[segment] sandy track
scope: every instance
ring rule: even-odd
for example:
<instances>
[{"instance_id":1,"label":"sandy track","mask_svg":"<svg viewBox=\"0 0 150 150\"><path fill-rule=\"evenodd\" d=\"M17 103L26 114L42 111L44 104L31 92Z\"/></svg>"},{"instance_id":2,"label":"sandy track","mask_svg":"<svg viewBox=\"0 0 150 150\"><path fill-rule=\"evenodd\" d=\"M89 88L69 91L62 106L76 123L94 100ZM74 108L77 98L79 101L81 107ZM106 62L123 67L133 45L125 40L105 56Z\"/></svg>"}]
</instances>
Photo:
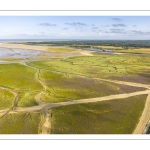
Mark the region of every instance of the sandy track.
<instances>
[{"instance_id":1,"label":"sandy track","mask_svg":"<svg viewBox=\"0 0 150 150\"><path fill-rule=\"evenodd\" d=\"M51 124L49 120L50 119L50 115L48 111L49 110L43 110L42 112L44 119L44 120L41 130L42 130L41 134L46 134L50 133L50 128ZM40 79L39 74L40 76L40 69L36 68L38 70L37 73L36 77L38 81L43 87L43 91L42 91L38 94L35 96L35 99L36 101L39 105L46 104L46 102L44 102L41 100L41 96L46 93L47 88L46 84L41 80Z\"/></svg>"},{"instance_id":2,"label":"sandy track","mask_svg":"<svg viewBox=\"0 0 150 150\"><path fill-rule=\"evenodd\" d=\"M145 88L150 89L150 85L146 84L136 83L132 82L128 82L115 80L104 79L98 78L91 78L93 79L97 79L98 80L110 82L118 84L129 85L127 86L141 87Z\"/></svg>"},{"instance_id":3,"label":"sandy track","mask_svg":"<svg viewBox=\"0 0 150 150\"><path fill-rule=\"evenodd\" d=\"M33 112L37 111L37 112L41 110L45 110L47 113L48 109L56 107L63 106L78 104L89 103L93 102L97 102L109 100L119 99L126 98L133 96L139 95L148 94L150 93L150 90L146 90L144 91L140 91L131 93L123 94L113 95L102 97L94 98L86 99L76 100L64 102L54 103L49 103L43 104L36 106L28 107L24 108L18 107L14 110L13 110L9 113L25 112ZM6 110L0 110L0 114L4 114Z\"/></svg>"},{"instance_id":4,"label":"sandy track","mask_svg":"<svg viewBox=\"0 0 150 150\"><path fill-rule=\"evenodd\" d=\"M50 120L51 116L51 110L49 114L49 111L44 111L46 112L42 114L44 114L44 121L42 126L42 130L41 134L48 134L49 133L50 135L51 131L51 124Z\"/></svg>"},{"instance_id":5,"label":"sandy track","mask_svg":"<svg viewBox=\"0 0 150 150\"><path fill-rule=\"evenodd\" d=\"M150 119L150 92L148 96L149 97L147 97L144 109L139 121L139 122L136 127L133 133L134 134L140 134L144 133L144 131L146 127L146 126L148 123Z\"/></svg>"},{"instance_id":6,"label":"sandy track","mask_svg":"<svg viewBox=\"0 0 150 150\"><path fill-rule=\"evenodd\" d=\"M41 80L40 79L40 71L41 69L31 66L27 65L25 61L24 61L20 63L22 63L22 64L33 69L36 69L37 71L36 75L35 77L38 82L43 86L43 91L42 91L35 96L35 99L39 106L41 106L43 104L47 104L47 103L42 101L41 98L42 95L45 94L45 93L47 89L47 85ZM49 115L48 110L44 110L40 112L42 113L44 120L45 121L40 123L43 124L42 127L42 133L40 134L46 134L50 133L49 129L51 125L49 120L50 114Z\"/></svg>"},{"instance_id":7,"label":"sandy track","mask_svg":"<svg viewBox=\"0 0 150 150\"><path fill-rule=\"evenodd\" d=\"M41 134L49 134L51 131L51 124L50 120L51 116L51 113L48 112L50 108L54 108L55 107L71 105L78 104L90 103L103 101L119 99L125 98L133 96L145 94L149 94L150 92L150 90L144 90L146 91L141 91L132 93L124 94L112 95L103 97L95 98L85 99L70 101L57 103L41 104L37 106L30 107L24 108L19 108L19 107L14 110L0 110L0 115L5 115L7 113L13 113L24 112L22 113L29 112L41 112L43 114L44 120L42 124L42 130ZM147 116L147 112L146 110L145 116ZM148 101L150 101L150 98L148 98ZM148 102L149 106L150 104L149 104L150 102ZM142 128L138 129L141 130L141 129ZM146 123L147 125L147 120ZM148 117L147 119L149 119ZM145 127L144 125L143 127ZM145 120L145 117L144 118ZM142 120L141 121L142 123Z\"/></svg>"}]
</instances>

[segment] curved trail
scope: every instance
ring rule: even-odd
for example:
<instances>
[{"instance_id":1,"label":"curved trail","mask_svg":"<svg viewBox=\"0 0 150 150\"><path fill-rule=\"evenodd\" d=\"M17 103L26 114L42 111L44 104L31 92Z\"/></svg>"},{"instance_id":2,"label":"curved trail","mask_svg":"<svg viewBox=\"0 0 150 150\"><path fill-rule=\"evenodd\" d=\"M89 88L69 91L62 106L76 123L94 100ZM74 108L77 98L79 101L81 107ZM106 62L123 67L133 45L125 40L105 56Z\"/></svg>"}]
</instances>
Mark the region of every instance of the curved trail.
<instances>
[{"instance_id":1,"label":"curved trail","mask_svg":"<svg viewBox=\"0 0 150 150\"><path fill-rule=\"evenodd\" d=\"M42 126L41 130L42 129L41 135L42 134L50 134L51 132L51 124L50 120L51 116L51 110L43 110L43 114L42 112L44 120Z\"/></svg>"},{"instance_id":2,"label":"curved trail","mask_svg":"<svg viewBox=\"0 0 150 150\"><path fill-rule=\"evenodd\" d=\"M150 118L150 85L138 83L129 82L114 80L105 79L97 78L92 78L92 79L109 82L118 84L122 84L137 87L142 87L147 89L147 90L130 93L124 94L113 95L95 98L84 99L78 100L69 101L65 102L53 103L48 103L41 101L41 97L45 92L47 89L47 88L46 84L42 81L39 79L40 69L26 64L25 61L21 61L21 65L22 64L33 69L36 69L37 71L36 78L38 81L43 87L43 91L42 91L35 96L35 100L37 101L39 105L38 106L26 107L27 108L16 107L17 105L19 94L15 91L7 88L1 87L0 88L1 89L6 90L13 93L15 97L14 104L13 108L9 110L0 110L0 115L5 115L9 113L28 112L41 112L43 116L44 120L42 123L42 134L46 134L51 132L50 125L51 127L50 118L51 114L49 113L49 109L52 108L62 106L72 105L76 104L80 104L96 102L110 100L125 98L133 96L145 94L149 94L147 98L145 106L141 117L140 118L139 123L138 123L136 128L133 133L135 134L139 134L143 133L148 122ZM84 77L88 78L88 77L80 75L78 75L76 76Z\"/></svg>"},{"instance_id":3,"label":"curved trail","mask_svg":"<svg viewBox=\"0 0 150 150\"><path fill-rule=\"evenodd\" d=\"M51 125L49 121L50 114L49 114L48 110L44 110L43 114L42 112L44 120L43 122L42 129L42 133L40 134L46 134L50 133L49 130L49 128ZM41 81L39 76L40 72L40 69L38 69L37 76L38 77L36 77L39 83L43 86L44 90L40 92L40 93L35 96L35 99L39 105L46 104L48 103L41 101L41 97L44 93L45 95L45 93L47 89L47 88L46 84L42 81Z\"/></svg>"},{"instance_id":4,"label":"curved trail","mask_svg":"<svg viewBox=\"0 0 150 150\"><path fill-rule=\"evenodd\" d=\"M76 104L80 104L87 103L96 102L110 100L119 99L126 98L138 95L149 94L150 92L150 90L147 90L143 91L136 92L124 94L113 95L101 97L95 98L84 99L78 100L67 101L67 102L51 103L41 104L37 106L27 107L24 108L18 107L14 110L13 110L9 113L25 112L34 112L39 111L41 112L42 110L46 111L51 108L62 106L64 106ZM6 110L0 110L0 114L4 114Z\"/></svg>"},{"instance_id":5,"label":"curved trail","mask_svg":"<svg viewBox=\"0 0 150 150\"><path fill-rule=\"evenodd\" d=\"M92 79L97 79L98 80L110 82L118 84L129 85L127 86L141 87L148 89L150 89L150 85L146 84L136 83L132 82L128 82L115 80L104 79L98 78L94 78Z\"/></svg>"},{"instance_id":6,"label":"curved trail","mask_svg":"<svg viewBox=\"0 0 150 150\"><path fill-rule=\"evenodd\" d=\"M140 118L140 120L133 133L134 134L140 134L144 133L146 126L148 123L150 119L150 92L148 96L149 97L147 97L144 109L142 114Z\"/></svg>"}]
</instances>

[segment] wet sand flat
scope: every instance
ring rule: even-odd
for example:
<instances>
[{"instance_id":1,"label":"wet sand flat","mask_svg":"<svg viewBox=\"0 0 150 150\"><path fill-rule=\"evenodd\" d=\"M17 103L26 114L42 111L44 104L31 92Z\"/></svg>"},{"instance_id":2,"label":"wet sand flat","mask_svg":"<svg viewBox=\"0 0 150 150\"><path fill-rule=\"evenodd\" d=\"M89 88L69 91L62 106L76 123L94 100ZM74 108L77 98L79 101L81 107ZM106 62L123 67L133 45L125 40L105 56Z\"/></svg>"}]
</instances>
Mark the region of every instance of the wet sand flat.
<instances>
[{"instance_id":1,"label":"wet sand flat","mask_svg":"<svg viewBox=\"0 0 150 150\"><path fill-rule=\"evenodd\" d=\"M92 56L92 52L90 51L78 49L73 49L76 51L64 52L53 52L53 48L57 48L56 47L40 46L28 45L24 44L4 43L0 43L0 58L34 58L38 57L45 56L52 58L60 58L65 57L80 56L84 56L89 55L87 56ZM52 47L52 51L50 50Z\"/></svg>"},{"instance_id":2,"label":"wet sand flat","mask_svg":"<svg viewBox=\"0 0 150 150\"><path fill-rule=\"evenodd\" d=\"M35 46L31 45L19 44L5 43L1 43L0 46L0 48L4 48L13 49L22 49L35 50L48 51L47 48L47 46Z\"/></svg>"}]
</instances>

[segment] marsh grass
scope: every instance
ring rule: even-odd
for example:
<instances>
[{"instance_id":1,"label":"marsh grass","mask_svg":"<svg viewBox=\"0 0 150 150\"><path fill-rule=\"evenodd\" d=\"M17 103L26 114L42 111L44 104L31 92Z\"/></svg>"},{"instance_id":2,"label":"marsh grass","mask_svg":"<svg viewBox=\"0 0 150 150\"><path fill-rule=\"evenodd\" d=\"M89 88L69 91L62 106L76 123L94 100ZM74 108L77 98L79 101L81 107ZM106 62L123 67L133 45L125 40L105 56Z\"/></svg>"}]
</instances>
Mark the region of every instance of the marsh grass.
<instances>
[{"instance_id":1,"label":"marsh grass","mask_svg":"<svg viewBox=\"0 0 150 150\"><path fill-rule=\"evenodd\" d=\"M42 70L40 74L40 79L45 82L48 88L45 94L44 96L43 94L42 100L48 102L58 102L65 101L82 99L100 97L105 96L118 94L135 92L137 91L144 90L144 88L133 87L124 85L120 85L112 83L101 81L90 78L81 77L77 77L72 75L61 74Z\"/></svg>"},{"instance_id":2,"label":"marsh grass","mask_svg":"<svg viewBox=\"0 0 150 150\"><path fill-rule=\"evenodd\" d=\"M141 56L137 55L133 56L129 55L97 55L95 56L81 56L69 58L65 60L55 59L47 61L41 61L29 62L28 64L39 68L46 69L52 71L56 71L68 74L81 75L91 77L104 78L108 78L111 76L121 76L128 75L133 76L141 74L146 71L150 69L150 57L146 56Z\"/></svg>"},{"instance_id":3,"label":"marsh grass","mask_svg":"<svg viewBox=\"0 0 150 150\"><path fill-rule=\"evenodd\" d=\"M1 111L3 109L8 109L13 107L14 101L15 98L13 94L7 91L1 90L0 91L0 107Z\"/></svg>"},{"instance_id":4,"label":"marsh grass","mask_svg":"<svg viewBox=\"0 0 150 150\"><path fill-rule=\"evenodd\" d=\"M38 129L40 121L40 114L38 113L20 113L18 114L9 114L0 119L0 134L38 134Z\"/></svg>"},{"instance_id":5,"label":"marsh grass","mask_svg":"<svg viewBox=\"0 0 150 150\"><path fill-rule=\"evenodd\" d=\"M94 103L80 104L75 105L65 106L54 108L52 110L52 116L51 120L52 128L52 134L131 134L136 126L140 117L142 113L147 95L142 95L138 96L130 97L128 98L115 100L99 102Z\"/></svg>"},{"instance_id":6,"label":"marsh grass","mask_svg":"<svg viewBox=\"0 0 150 150\"><path fill-rule=\"evenodd\" d=\"M42 89L42 87L39 82L35 79L35 75L37 70L29 68L25 66L18 64L1 64L0 67L0 85L3 86L11 88L17 90L38 90Z\"/></svg>"},{"instance_id":7,"label":"marsh grass","mask_svg":"<svg viewBox=\"0 0 150 150\"><path fill-rule=\"evenodd\" d=\"M22 91L24 92L19 92L20 96L19 97L18 105L16 106L21 107L29 107L34 106L39 104L35 101L35 96L41 91Z\"/></svg>"},{"instance_id":8,"label":"marsh grass","mask_svg":"<svg viewBox=\"0 0 150 150\"><path fill-rule=\"evenodd\" d=\"M130 53L133 54L131 53L136 54L150 54L150 48L128 48L127 50L123 49L118 50L120 49L116 50L118 49L113 50L116 52L126 53Z\"/></svg>"}]
</instances>

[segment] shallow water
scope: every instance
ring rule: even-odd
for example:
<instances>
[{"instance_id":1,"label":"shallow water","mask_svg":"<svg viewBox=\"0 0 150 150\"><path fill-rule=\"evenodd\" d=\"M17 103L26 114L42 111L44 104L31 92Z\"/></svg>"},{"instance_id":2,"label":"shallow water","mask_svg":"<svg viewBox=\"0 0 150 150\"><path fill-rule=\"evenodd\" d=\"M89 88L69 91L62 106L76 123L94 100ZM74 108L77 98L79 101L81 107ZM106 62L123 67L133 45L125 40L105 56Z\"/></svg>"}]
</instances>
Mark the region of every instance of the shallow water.
<instances>
[{"instance_id":1,"label":"shallow water","mask_svg":"<svg viewBox=\"0 0 150 150\"><path fill-rule=\"evenodd\" d=\"M112 52L112 50L108 49L104 49L105 52Z\"/></svg>"},{"instance_id":2,"label":"shallow water","mask_svg":"<svg viewBox=\"0 0 150 150\"><path fill-rule=\"evenodd\" d=\"M86 48L86 50L94 51L101 52L103 51L101 49L91 48Z\"/></svg>"},{"instance_id":3,"label":"shallow water","mask_svg":"<svg viewBox=\"0 0 150 150\"><path fill-rule=\"evenodd\" d=\"M0 58L35 58L38 56L44 55L49 53L47 52L34 50L30 50L20 49L12 49L0 48Z\"/></svg>"}]
</instances>

